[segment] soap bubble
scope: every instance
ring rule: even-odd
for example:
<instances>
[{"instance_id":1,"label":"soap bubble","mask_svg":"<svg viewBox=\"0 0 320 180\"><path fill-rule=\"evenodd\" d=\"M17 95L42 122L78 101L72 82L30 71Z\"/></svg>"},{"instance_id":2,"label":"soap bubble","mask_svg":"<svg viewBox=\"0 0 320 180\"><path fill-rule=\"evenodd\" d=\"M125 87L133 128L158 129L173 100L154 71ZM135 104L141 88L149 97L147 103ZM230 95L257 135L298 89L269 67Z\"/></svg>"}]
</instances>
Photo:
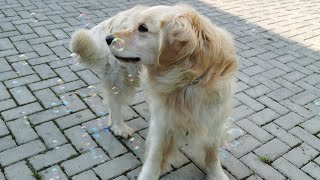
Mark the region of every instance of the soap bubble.
<instances>
[{"instance_id":1,"label":"soap bubble","mask_svg":"<svg viewBox=\"0 0 320 180\"><path fill-rule=\"evenodd\" d=\"M320 101L317 101L313 103L317 106L320 106Z\"/></svg>"},{"instance_id":2,"label":"soap bubble","mask_svg":"<svg viewBox=\"0 0 320 180\"><path fill-rule=\"evenodd\" d=\"M61 79L59 79L57 80L58 84L63 84L65 82Z\"/></svg>"},{"instance_id":3,"label":"soap bubble","mask_svg":"<svg viewBox=\"0 0 320 180\"><path fill-rule=\"evenodd\" d=\"M51 104L51 108L52 107L59 105L55 102L52 102Z\"/></svg>"},{"instance_id":4,"label":"soap bubble","mask_svg":"<svg viewBox=\"0 0 320 180\"><path fill-rule=\"evenodd\" d=\"M32 21L35 22L35 23L39 21L38 16L36 13L31 13L30 16Z\"/></svg>"},{"instance_id":5,"label":"soap bubble","mask_svg":"<svg viewBox=\"0 0 320 180\"><path fill-rule=\"evenodd\" d=\"M239 144L240 146L240 142L238 140L234 140L236 141L233 141L229 143L228 143L231 148L234 148L238 146Z\"/></svg>"},{"instance_id":6,"label":"soap bubble","mask_svg":"<svg viewBox=\"0 0 320 180\"><path fill-rule=\"evenodd\" d=\"M78 19L80 22L82 26L83 27L84 27L88 28L90 24L89 19L90 19L88 15L84 14L80 14L82 15L79 15Z\"/></svg>"},{"instance_id":7,"label":"soap bubble","mask_svg":"<svg viewBox=\"0 0 320 180\"><path fill-rule=\"evenodd\" d=\"M56 106L53 107L53 112L55 113L59 113L60 111L58 107Z\"/></svg>"},{"instance_id":8,"label":"soap bubble","mask_svg":"<svg viewBox=\"0 0 320 180\"><path fill-rule=\"evenodd\" d=\"M87 87L90 89L92 89L97 88L95 86L91 85Z\"/></svg>"},{"instance_id":9,"label":"soap bubble","mask_svg":"<svg viewBox=\"0 0 320 180\"><path fill-rule=\"evenodd\" d=\"M66 101L63 101L63 104L66 106L68 106L70 103Z\"/></svg>"},{"instance_id":10,"label":"soap bubble","mask_svg":"<svg viewBox=\"0 0 320 180\"><path fill-rule=\"evenodd\" d=\"M111 48L114 50L119 52L124 50L125 43L124 40L123 40L119 38L115 38L112 42L111 44Z\"/></svg>"},{"instance_id":11,"label":"soap bubble","mask_svg":"<svg viewBox=\"0 0 320 180\"><path fill-rule=\"evenodd\" d=\"M243 133L243 131L238 128L233 128L227 131L227 133L231 135L233 137L238 137L242 135Z\"/></svg>"},{"instance_id":12,"label":"soap bubble","mask_svg":"<svg viewBox=\"0 0 320 180\"><path fill-rule=\"evenodd\" d=\"M19 56L19 58L20 60L24 60L28 59L26 55L22 54Z\"/></svg>"},{"instance_id":13,"label":"soap bubble","mask_svg":"<svg viewBox=\"0 0 320 180\"><path fill-rule=\"evenodd\" d=\"M140 144L139 140L138 140L135 138L131 138L129 141L131 147L135 150L139 149L140 148Z\"/></svg>"},{"instance_id":14,"label":"soap bubble","mask_svg":"<svg viewBox=\"0 0 320 180\"><path fill-rule=\"evenodd\" d=\"M112 87L112 89L111 89L113 94L116 94L114 95L118 94L118 88L116 87Z\"/></svg>"},{"instance_id":15,"label":"soap bubble","mask_svg":"<svg viewBox=\"0 0 320 180\"><path fill-rule=\"evenodd\" d=\"M24 61L20 62L22 65L28 65L28 63Z\"/></svg>"},{"instance_id":16,"label":"soap bubble","mask_svg":"<svg viewBox=\"0 0 320 180\"><path fill-rule=\"evenodd\" d=\"M129 81L133 82L134 80L134 79L133 75L129 74L128 77Z\"/></svg>"},{"instance_id":17,"label":"soap bubble","mask_svg":"<svg viewBox=\"0 0 320 180\"><path fill-rule=\"evenodd\" d=\"M71 113L72 111L69 107L68 109L67 107L66 112Z\"/></svg>"},{"instance_id":18,"label":"soap bubble","mask_svg":"<svg viewBox=\"0 0 320 180\"><path fill-rule=\"evenodd\" d=\"M72 57L71 62L72 64L76 64L78 61L78 54L74 53L70 54L70 57Z\"/></svg>"}]
</instances>

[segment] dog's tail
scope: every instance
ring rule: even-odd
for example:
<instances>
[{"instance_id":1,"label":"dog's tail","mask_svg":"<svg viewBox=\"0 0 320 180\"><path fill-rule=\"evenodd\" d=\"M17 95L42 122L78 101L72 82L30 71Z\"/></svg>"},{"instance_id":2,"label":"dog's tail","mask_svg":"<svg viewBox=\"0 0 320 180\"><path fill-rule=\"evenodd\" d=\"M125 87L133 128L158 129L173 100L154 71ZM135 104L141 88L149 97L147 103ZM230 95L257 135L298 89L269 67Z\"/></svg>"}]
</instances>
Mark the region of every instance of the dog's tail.
<instances>
[{"instance_id":1,"label":"dog's tail","mask_svg":"<svg viewBox=\"0 0 320 180\"><path fill-rule=\"evenodd\" d=\"M97 46L94 40L90 34L89 30L82 29L77 31L72 35L72 37L70 43L70 50L74 53L78 54L80 57L81 61L87 64L92 64L99 59L98 47Z\"/></svg>"}]
</instances>

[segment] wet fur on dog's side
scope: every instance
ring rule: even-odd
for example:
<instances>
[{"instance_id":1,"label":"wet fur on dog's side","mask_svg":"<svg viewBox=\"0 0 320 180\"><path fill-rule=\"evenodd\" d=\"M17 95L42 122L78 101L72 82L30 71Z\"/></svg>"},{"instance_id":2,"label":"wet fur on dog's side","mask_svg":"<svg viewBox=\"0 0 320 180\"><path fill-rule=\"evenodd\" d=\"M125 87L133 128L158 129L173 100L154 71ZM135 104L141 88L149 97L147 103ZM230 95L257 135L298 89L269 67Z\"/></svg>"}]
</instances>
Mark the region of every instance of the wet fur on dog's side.
<instances>
[{"instance_id":1,"label":"wet fur on dog's side","mask_svg":"<svg viewBox=\"0 0 320 180\"><path fill-rule=\"evenodd\" d=\"M116 60L114 56L110 52L109 46L107 44L105 38L112 33L123 30L135 22L135 20L141 11L148 7L142 6L138 6L122 12L101 23L89 30L83 29L76 31L71 38L70 47L71 51L78 55L78 61L84 64L98 73L102 81L104 88L104 95L103 93L104 101L108 103L110 116L112 122L112 126L111 128L115 134L126 138L132 135L132 133L135 131L125 124L121 112L121 106L127 104L134 95L139 84L138 72L139 66L129 64L125 64ZM131 77L127 76L131 75Z\"/></svg>"},{"instance_id":2,"label":"wet fur on dog's side","mask_svg":"<svg viewBox=\"0 0 320 180\"><path fill-rule=\"evenodd\" d=\"M135 23L126 30L115 32L113 35L129 42L123 52L111 51L116 57L140 57L139 64L143 64L143 69L140 75L142 86L147 93L151 116L149 131L147 141L146 158L138 180L157 180L165 166L170 160L178 145L188 143L192 146L206 169L210 180L224 180L229 179L222 169L218 149L225 139L225 124L230 114L233 92L238 64L232 38L226 31L218 27L191 7L180 5L174 6L154 6L141 11L141 17L135 20Z\"/></svg>"}]
</instances>

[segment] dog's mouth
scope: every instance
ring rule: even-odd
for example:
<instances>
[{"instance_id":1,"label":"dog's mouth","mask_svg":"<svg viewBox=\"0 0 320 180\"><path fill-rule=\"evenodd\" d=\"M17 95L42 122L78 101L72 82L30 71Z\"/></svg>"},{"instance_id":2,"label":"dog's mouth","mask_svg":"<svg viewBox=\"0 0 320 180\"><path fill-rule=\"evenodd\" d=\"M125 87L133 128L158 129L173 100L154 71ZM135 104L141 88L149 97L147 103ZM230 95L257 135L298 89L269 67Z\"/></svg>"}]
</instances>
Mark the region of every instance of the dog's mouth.
<instances>
[{"instance_id":1,"label":"dog's mouth","mask_svg":"<svg viewBox=\"0 0 320 180\"><path fill-rule=\"evenodd\" d=\"M140 61L140 58L138 57L123 57L115 56L118 60L126 62L136 63Z\"/></svg>"}]
</instances>

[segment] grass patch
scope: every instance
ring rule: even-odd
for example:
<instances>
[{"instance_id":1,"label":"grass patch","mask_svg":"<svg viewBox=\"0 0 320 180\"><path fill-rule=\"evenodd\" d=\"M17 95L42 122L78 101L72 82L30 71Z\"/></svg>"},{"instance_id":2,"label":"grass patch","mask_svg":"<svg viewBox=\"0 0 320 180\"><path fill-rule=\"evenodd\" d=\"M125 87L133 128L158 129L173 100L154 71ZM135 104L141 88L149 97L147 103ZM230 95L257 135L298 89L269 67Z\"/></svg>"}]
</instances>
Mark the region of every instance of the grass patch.
<instances>
[{"instance_id":1,"label":"grass patch","mask_svg":"<svg viewBox=\"0 0 320 180\"><path fill-rule=\"evenodd\" d=\"M269 165L273 162L272 161L268 156L260 156L259 159L266 164L270 164Z\"/></svg>"}]
</instances>

